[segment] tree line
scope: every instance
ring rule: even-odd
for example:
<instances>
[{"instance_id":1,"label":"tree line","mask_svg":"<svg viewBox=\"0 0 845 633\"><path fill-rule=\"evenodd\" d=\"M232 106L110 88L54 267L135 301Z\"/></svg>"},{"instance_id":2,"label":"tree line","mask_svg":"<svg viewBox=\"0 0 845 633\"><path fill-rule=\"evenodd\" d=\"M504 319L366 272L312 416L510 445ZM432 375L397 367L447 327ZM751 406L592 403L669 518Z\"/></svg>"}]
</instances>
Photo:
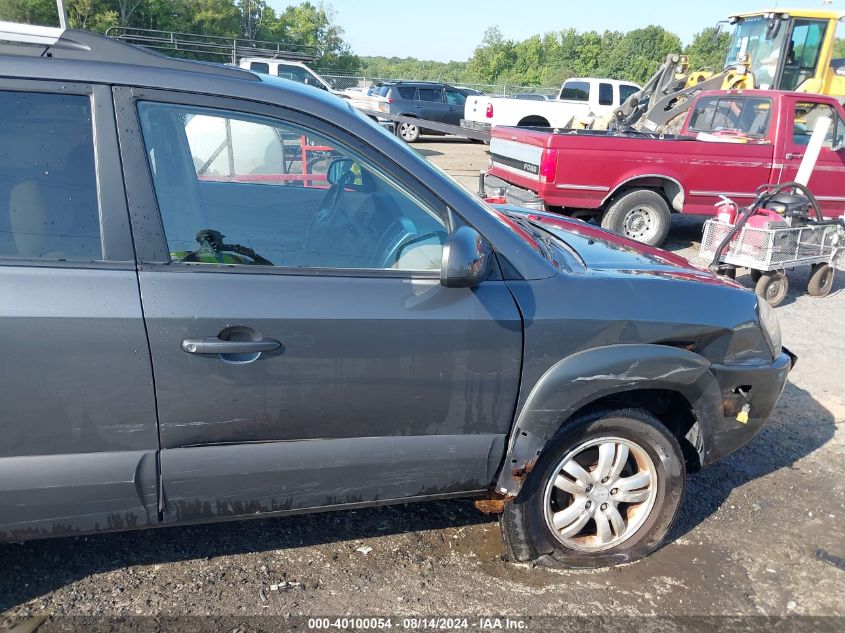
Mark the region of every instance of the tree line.
<instances>
[{"instance_id":1,"label":"tree line","mask_svg":"<svg viewBox=\"0 0 845 633\"><path fill-rule=\"evenodd\" d=\"M319 64L342 71L354 72L359 69L360 61L343 38L343 29L336 24L334 13L330 5L303 2L289 6L278 13L263 0L65 0L70 27L101 32L115 26L152 29L256 40L262 40L301 45L317 46L324 52ZM0 20L46 24L57 24L56 0L0 0Z\"/></svg>"},{"instance_id":2,"label":"tree line","mask_svg":"<svg viewBox=\"0 0 845 633\"><path fill-rule=\"evenodd\" d=\"M305 1L288 7L278 13L263 0L65 0L71 27L103 32L113 26L136 27L316 46L323 50L323 56L316 64L321 71L364 75L368 77L447 81L453 83L509 84L515 86L559 86L565 79L575 76L601 76L645 83L670 52L688 55L691 70L706 69L721 71L726 54L729 36L706 27L685 47L676 34L655 25L626 32L559 30L517 41L505 38L498 27L489 27L468 61L438 62L411 58L355 56L330 5ZM56 23L56 0L0 0L0 19L45 24ZM835 57L845 57L845 39L837 42Z\"/></svg>"},{"instance_id":3,"label":"tree line","mask_svg":"<svg viewBox=\"0 0 845 633\"><path fill-rule=\"evenodd\" d=\"M692 69L710 68L720 72L727 50L729 36L709 27L696 35L692 43L685 47L678 36L659 26L650 26L625 33L614 31L599 32L595 31L581 32L569 29L533 36L520 42L506 39L497 27L489 28L468 62L441 63L410 58L361 57L361 68L364 75L384 77L405 77L419 79L441 79L458 83L507 84L517 86L559 86L565 79L575 76L603 76L643 83L654 73L669 53L682 53L688 55Z\"/></svg>"}]
</instances>

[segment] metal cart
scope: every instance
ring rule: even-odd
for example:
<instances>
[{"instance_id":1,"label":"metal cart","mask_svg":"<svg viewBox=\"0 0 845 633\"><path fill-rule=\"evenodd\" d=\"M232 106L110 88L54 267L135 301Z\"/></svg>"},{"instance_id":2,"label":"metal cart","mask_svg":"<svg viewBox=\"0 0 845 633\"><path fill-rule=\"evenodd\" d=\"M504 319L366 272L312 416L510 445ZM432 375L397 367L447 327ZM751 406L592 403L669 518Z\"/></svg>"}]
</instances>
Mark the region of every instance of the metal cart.
<instances>
[{"instance_id":1,"label":"metal cart","mask_svg":"<svg viewBox=\"0 0 845 633\"><path fill-rule=\"evenodd\" d=\"M797 226L779 226L764 228L749 226L746 222L753 213L768 201L764 200L754 204L742 214L737 222L731 223L714 218L705 223L700 255L713 261L711 268L729 276L734 276L738 267L750 269L752 278L756 283L756 293L774 306L781 303L788 293L788 281L784 270L802 266L812 266L807 292L813 296L826 296L832 289L835 268L845 267L845 224L841 221L825 221L811 222ZM770 200L772 194L760 194Z\"/></svg>"}]
</instances>

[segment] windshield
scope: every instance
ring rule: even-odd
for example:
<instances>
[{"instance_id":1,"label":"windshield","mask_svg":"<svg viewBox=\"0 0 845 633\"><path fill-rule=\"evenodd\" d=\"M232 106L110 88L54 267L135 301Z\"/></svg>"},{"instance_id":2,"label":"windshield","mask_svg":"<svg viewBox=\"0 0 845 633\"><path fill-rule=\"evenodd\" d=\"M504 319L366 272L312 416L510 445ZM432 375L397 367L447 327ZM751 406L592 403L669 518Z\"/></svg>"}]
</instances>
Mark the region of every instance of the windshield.
<instances>
[{"instance_id":1,"label":"windshield","mask_svg":"<svg viewBox=\"0 0 845 633\"><path fill-rule=\"evenodd\" d=\"M769 89L774 85L781 54L784 49L785 38L789 29L787 23L782 23L772 38L769 29L770 20L763 16L753 16L745 19L738 23L734 32L726 61L726 67L741 63L747 54L750 59L750 70L753 74L758 88Z\"/></svg>"}]
</instances>

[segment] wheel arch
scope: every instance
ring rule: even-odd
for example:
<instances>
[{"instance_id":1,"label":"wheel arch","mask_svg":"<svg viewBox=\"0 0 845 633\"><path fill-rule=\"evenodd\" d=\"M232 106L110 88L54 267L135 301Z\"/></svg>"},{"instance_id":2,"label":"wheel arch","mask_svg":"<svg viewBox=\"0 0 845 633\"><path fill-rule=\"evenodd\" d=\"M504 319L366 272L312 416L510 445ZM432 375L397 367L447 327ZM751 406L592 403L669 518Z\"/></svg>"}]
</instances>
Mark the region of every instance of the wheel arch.
<instances>
[{"instance_id":1,"label":"wheel arch","mask_svg":"<svg viewBox=\"0 0 845 633\"><path fill-rule=\"evenodd\" d=\"M517 127L551 127L550 123L547 118L540 115L529 115L524 117L517 123Z\"/></svg>"},{"instance_id":2,"label":"wheel arch","mask_svg":"<svg viewBox=\"0 0 845 633\"><path fill-rule=\"evenodd\" d=\"M635 189L649 189L657 192L664 197L671 211L683 212L685 200L685 191L683 186L677 178L663 174L639 174L630 176L613 186L601 203L601 208L607 208L621 196Z\"/></svg>"},{"instance_id":3,"label":"wheel arch","mask_svg":"<svg viewBox=\"0 0 845 633\"><path fill-rule=\"evenodd\" d=\"M569 420L594 407L624 405L642 407L654 414L674 432L684 448L688 465L693 471L706 461L709 432L716 424L715 417L723 406L720 388L709 370L710 362L698 354L668 345L648 344L606 346L577 353L560 361L549 369L534 386L520 409L497 482L497 492L510 497L518 494L525 479L548 442Z\"/></svg>"}]
</instances>

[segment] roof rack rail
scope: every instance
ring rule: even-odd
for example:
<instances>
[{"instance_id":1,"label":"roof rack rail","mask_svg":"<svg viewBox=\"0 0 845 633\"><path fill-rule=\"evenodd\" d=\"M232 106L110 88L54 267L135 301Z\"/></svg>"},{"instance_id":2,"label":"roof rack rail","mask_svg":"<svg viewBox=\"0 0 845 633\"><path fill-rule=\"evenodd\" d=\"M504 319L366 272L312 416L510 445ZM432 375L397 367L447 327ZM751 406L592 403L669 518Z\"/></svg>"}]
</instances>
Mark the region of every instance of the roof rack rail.
<instances>
[{"instance_id":1,"label":"roof rack rail","mask_svg":"<svg viewBox=\"0 0 845 633\"><path fill-rule=\"evenodd\" d=\"M255 81L260 81L259 77L250 71L217 63L174 58L115 39L91 32L6 22L0 22L0 54L31 56L52 59L68 59L106 62L139 66L152 66L158 68L208 74Z\"/></svg>"},{"instance_id":2,"label":"roof rack rail","mask_svg":"<svg viewBox=\"0 0 845 633\"><path fill-rule=\"evenodd\" d=\"M130 44L167 53L185 53L201 56L212 61L224 60L236 66L240 59L246 57L264 57L306 62L314 62L322 56L322 51L315 46L290 44L281 42L261 41L151 29L124 27L111 27L106 31L106 35Z\"/></svg>"}]
</instances>

